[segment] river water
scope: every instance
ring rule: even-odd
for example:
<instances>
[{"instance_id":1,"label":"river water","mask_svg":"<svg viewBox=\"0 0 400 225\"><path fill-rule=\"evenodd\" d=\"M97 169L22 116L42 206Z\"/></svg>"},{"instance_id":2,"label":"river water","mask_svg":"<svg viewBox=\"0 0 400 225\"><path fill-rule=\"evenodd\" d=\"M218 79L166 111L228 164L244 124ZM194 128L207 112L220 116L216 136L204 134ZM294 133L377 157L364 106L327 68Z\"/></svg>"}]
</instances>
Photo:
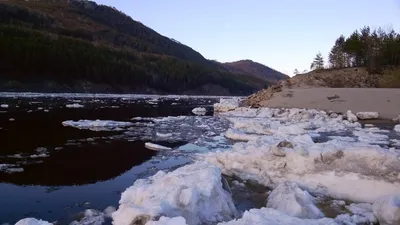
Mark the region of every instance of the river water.
<instances>
[{"instance_id":1,"label":"river water","mask_svg":"<svg viewBox=\"0 0 400 225\"><path fill-rule=\"evenodd\" d=\"M219 101L219 97L208 97L117 95L84 95L68 94L0 93L0 201L2 206L0 212L0 224L5 223L13 224L21 218L34 217L61 224L67 224L76 219L84 209L95 209L102 210L109 206L117 207L121 193L137 179L147 177L161 170L169 170L190 162L192 155L197 152L210 151L214 148L227 148L232 144L219 134L227 128L227 123L212 116L212 104ZM99 131L63 126L62 122L69 120L96 120L98 119L133 123L126 127L112 128ZM145 142L161 144L175 150L165 152L156 151L145 148ZM207 109L206 115L194 115L191 110L196 107L203 107Z\"/></svg>"}]
</instances>

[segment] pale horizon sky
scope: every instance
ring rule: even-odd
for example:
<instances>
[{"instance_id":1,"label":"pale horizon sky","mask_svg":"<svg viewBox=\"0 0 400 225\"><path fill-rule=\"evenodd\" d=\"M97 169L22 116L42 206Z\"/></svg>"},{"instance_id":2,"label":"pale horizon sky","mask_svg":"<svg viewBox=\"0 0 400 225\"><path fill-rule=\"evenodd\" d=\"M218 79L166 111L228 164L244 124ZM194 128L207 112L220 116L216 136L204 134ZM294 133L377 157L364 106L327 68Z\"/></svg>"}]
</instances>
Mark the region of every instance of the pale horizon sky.
<instances>
[{"instance_id":1,"label":"pale horizon sky","mask_svg":"<svg viewBox=\"0 0 400 225\"><path fill-rule=\"evenodd\" d=\"M332 0L328 1L304 0L300 1L296 0L250 0L246 1L232 0L203 0L199 1L183 0L162 1L140 0L96 0L97 3L112 6L123 12L163 35L175 39L199 52L207 59L212 59L222 62L229 62L244 59L250 59L292 76L295 69L302 71L309 68L314 56L320 51L326 61L329 52L335 41L341 34L348 36L355 30L367 25L372 28L383 27L392 27L396 32L400 32L400 0Z\"/></svg>"}]
</instances>

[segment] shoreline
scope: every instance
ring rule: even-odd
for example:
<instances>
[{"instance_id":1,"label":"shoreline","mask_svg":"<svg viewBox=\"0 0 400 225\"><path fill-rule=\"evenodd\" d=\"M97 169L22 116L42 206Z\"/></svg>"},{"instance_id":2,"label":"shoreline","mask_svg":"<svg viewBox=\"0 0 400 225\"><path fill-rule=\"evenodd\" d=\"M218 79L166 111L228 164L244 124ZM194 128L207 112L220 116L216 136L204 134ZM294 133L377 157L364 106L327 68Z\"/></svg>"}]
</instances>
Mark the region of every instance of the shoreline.
<instances>
[{"instance_id":1,"label":"shoreline","mask_svg":"<svg viewBox=\"0 0 400 225\"><path fill-rule=\"evenodd\" d=\"M324 110L328 112L330 111L343 114L346 114L347 110L351 110L355 114L358 112L378 112L379 116L378 120L391 120L400 115L400 89L366 88L320 88L294 89L286 88L281 91L273 93L272 96L265 96L261 93L256 99L248 99L247 105L257 105L258 107L281 108L300 108Z\"/></svg>"}]
</instances>

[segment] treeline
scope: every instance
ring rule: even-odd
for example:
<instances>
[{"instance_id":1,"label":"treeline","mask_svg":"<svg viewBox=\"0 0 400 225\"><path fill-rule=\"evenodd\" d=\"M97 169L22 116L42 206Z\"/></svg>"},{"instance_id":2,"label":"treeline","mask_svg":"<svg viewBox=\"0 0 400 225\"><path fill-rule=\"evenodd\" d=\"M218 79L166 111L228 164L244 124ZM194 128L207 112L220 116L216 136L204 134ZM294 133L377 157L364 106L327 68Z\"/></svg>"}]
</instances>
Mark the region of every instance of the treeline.
<instances>
[{"instance_id":1,"label":"treeline","mask_svg":"<svg viewBox=\"0 0 400 225\"><path fill-rule=\"evenodd\" d=\"M4 24L10 24L32 28L98 43L103 43L115 47L129 49L141 52L170 55L181 59L190 61L205 65L212 66L202 55L189 47L161 35L141 23L134 20L128 16L114 8L102 5L98 5L94 2L88 1L78 1L74 0L68 1L59 0L49 1L39 1L10 0L5 3L0 3L0 22Z\"/></svg>"},{"instance_id":2,"label":"treeline","mask_svg":"<svg viewBox=\"0 0 400 225\"><path fill-rule=\"evenodd\" d=\"M26 82L43 79L52 80L65 84L72 83L78 80L85 80L97 83L104 83L112 86L149 87L166 93L181 93L188 90L195 89L202 85L209 84L216 84L226 88L233 94L248 94L265 85L258 79L248 77L219 71L170 56L145 53L135 53L117 50L101 45L94 45L89 42L59 35L11 25L0 25L0 61L1 67L0 76L8 75L17 80Z\"/></svg>"},{"instance_id":3,"label":"treeline","mask_svg":"<svg viewBox=\"0 0 400 225\"><path fill-rule=\"evenodd\" d=\"M380 73L386 68L400 66L400 34L395 32L394 30L385 30L381 28L374 30L367 26L355 31L348 37L342 35L338 37L328 56L329 67L334 68L357 67L366 67L370 73Z\"/></svg>"}]
</instances>

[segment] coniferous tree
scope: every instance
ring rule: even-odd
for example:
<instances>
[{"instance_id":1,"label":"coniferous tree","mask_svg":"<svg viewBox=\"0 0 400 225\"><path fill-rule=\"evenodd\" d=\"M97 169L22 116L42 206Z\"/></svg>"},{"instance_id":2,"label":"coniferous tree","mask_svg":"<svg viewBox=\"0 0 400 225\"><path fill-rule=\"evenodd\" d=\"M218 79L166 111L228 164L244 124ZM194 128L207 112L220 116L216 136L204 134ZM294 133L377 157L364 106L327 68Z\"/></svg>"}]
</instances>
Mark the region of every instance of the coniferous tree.
<instances>
[{"instance_id":1,"label":"coniferous tree","mask_svg":"<svg viewBox=\"0 0 400 225\"><path fill-rule=\"evenodd\" d=\"M314 61L311 64L310 68L311 70L316 69L323 69L324 67L324 60L322 55L321 52L318 52L315 58L314 57Z\"/></svg>"}]
</instances>

